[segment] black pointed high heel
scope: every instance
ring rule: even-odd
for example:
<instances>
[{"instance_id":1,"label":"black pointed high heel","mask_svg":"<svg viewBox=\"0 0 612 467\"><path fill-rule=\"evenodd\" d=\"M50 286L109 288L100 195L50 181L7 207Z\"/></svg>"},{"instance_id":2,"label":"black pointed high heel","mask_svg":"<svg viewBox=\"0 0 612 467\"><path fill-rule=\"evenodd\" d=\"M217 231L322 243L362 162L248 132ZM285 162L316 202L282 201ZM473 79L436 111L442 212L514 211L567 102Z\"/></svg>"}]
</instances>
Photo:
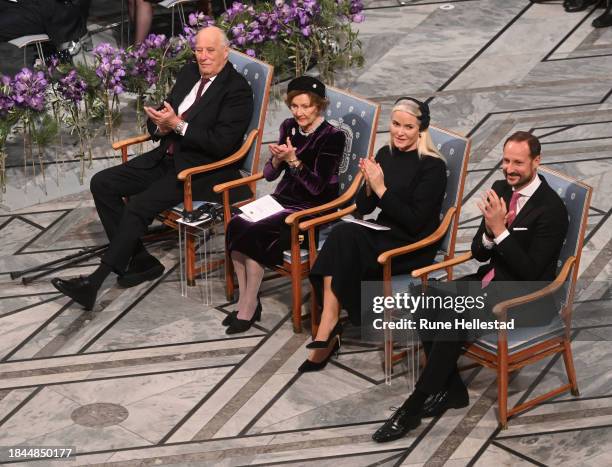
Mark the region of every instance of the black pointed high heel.
<instances>
[{"instance_id":1,"label":"black pointed high heel","mask_svg":"<svg viewBox=\"0 0 612 467\"><path fill-rule=\"evenodd\" d=\"M314 349L328 348L333 339L338 335L338 342L340 342L340 337L343 330L340 321L338 321L330 333L328 339L324 341L315 340L305 346L307 347L305 348Z\"/></svg>"},{"instance_id":2,"label":"black pointed high heel","mask_svg":"<svg viewBox=\"0 0 612 467\"><path fill-rule=\"evenodd\" d=\"M223 319L222 324L224 326L229 326L234 319L237 319L238 311L236 310L231 312ZM262 306L260 301L258 298L258 301L256 309L253 316L252 320L259 322L261 319ZM246 321L248 320L243 320Z\"/></svg>"},{"instance_id":3,"label":"black pointed high heel","mask_svg":"<svg viewBox=\"0 0 612 467\"><path fill-rule=\"evenodd\" d=\"M332 357L339 354L340 344L340 337L338 336L333 348L324 360L320 362L314 362L307 359L302 363L298 369L298 372L302 373L309 372L313 372L322 370L327 364Z\"/></svg>"}]
</instances>

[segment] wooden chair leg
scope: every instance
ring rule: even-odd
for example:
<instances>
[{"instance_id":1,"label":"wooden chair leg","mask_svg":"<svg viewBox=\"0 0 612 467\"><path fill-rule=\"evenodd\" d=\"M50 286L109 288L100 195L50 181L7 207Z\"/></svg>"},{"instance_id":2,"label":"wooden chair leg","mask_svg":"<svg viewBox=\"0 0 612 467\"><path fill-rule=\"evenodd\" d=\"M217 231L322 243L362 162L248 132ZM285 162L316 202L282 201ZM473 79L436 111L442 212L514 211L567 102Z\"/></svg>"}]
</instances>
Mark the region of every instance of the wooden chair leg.
<instances>
[{"instance_id":1,"label":"wooden chair leg","mask_svg":"<svg viewBox=\"0 0 612 467\"><path fill-rule=\"evenodd\" d=\"M563 355L565 367L569 382L571 386L571 392L573 396L578 396L580 395L578 386L577 381L571 348L571 344L567 337L564 341L564 350Z\"/></svg>"},{"instance_id":2,"label":"wooden chair leg","mask_svg":"<svg viewBox=\"0 0 612 467\"><path fill-rule=\"evenodd\" d=\"M292 284L292 316L294 333L301 333L302 329L301 322L301 309L302 305L301 286L301 278L299 268L299 266L292 268L291 280Z\"/></svg>"},{"instance_id":3,"label":"wooden chair leg","mask_svg":"<svg viewBox=\"0 0 612 467\"><path fill-rule=\"evenodd\" d=\"M192 235L187 235L185 243L185 262L186 266L187 286L195 286L195 244L194 239Z\"/></svg>"},{"instance_id":4,"label":"wooden chair leg","mask_svg":"<svg viewBox=\"0 0 612 467\"><path fill-rule=\"evenodd\" d=\"M508 372L507 349L502 349L501 353L498 347L499 356L498 357L497 379L498 389L498 398L499 420L502 429L507 429L507 425L508 412L507 408L508 388Z\"/></svg>"}]
</instances>

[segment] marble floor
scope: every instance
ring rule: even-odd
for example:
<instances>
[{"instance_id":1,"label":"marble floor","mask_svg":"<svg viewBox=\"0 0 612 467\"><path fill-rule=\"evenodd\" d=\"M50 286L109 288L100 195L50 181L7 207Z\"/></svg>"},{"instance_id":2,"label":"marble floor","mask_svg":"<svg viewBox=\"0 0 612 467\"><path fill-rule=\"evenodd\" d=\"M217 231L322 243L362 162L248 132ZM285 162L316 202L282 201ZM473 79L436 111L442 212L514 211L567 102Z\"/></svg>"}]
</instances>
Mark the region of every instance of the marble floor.
<instances>
[{"instance_id":1,"label":"marble floor","mask_svg":"<svg viewBox=\"0 0 612 467\"><path fill-rule=\"evenodd\" d=\"M466 251L476 228L476 195L501 176L498 165L505 136L516 130L530 130L542 139L544 164L577 178L594 188L575 304L573 348L581 396L563 395L511 419L507 430L498 429L495 374L485 369L473 369L463 374L469 386L471 405L425 421L404 439L380 446L369 436L409 391L410 372L400 370L389 386L384 383L380 346L365 345L350 330L339 358L321 372L301 375L295 371L306 355L307 334L293 334L289 315L290 287L280 279L267 280L262 289L263 320L244 334L228 338L220 322L235 306L225 301L220 277L211 277L212 294L207 305L201 284L181 295L178 252L175 238L155 243L151 248L167 268L160 280L121 290L111 276L104 285L96 308L88 313L54 290L45 276L25 286L9 274L106 242L88 192L14 211L0 208L0 445L4 451L0 463L10 465L20 460L5 457L8 446L71 446L79 455L68 465L183 465L187 466L256 465L379 466L608 465L612 456L612 325L610 281L612 274L612 200L610 188L612 161L612 28L594 30L589 23L601 10L592 9L576 14L564 14L560 1L534 4L526 0L484 0L424 1L366 0L366 20L359 27L367 64L340 77L337 84L383 104L378 146L386 143L389 108L399 95L429 99L435 124L470 136L472 148L457 250ZM564 379L563 362L554 357L523 369L510 380L510 403L517 404L554 386ZM265 135L271 141L287 112L279 105L270 108ZM95 258L63 271L62 275L87 274L97 262ZM44 460L26 465L58 465Z\"/></svg>"}]
</instances>

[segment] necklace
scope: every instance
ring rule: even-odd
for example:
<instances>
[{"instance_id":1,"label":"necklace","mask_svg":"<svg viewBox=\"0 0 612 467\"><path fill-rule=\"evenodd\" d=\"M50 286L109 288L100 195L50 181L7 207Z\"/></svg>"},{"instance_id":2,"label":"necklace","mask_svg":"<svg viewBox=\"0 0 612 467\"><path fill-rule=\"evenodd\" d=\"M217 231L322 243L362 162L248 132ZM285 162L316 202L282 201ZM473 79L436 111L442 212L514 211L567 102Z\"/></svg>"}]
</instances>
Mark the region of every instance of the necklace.
<instances>
[{"instance_id":1,"label":"necklace","mask_svg":"<svg viewBox=\"0 0 612 467\"><path fill-rule=\"evenodd\" d=\"M322 123L324 120L322 117L319 122L315 127L308 131L304 131L298 124L298 130L301 135L306 137L315 132Z\"/></svg>"}]
</instances>

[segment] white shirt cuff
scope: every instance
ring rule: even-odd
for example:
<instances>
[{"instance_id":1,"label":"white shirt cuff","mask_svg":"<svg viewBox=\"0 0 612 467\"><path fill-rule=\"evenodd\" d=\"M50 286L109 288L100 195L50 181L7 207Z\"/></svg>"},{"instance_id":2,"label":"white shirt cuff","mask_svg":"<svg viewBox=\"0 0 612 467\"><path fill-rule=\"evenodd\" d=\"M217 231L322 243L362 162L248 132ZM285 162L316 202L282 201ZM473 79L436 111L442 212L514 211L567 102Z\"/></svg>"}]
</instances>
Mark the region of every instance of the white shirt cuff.
<instances>
[{"instance_id":1,"label":"white shirt cuff","mask_svg":"<svg viewBox=\"0 0 612 467\"><path fill-rule=\"evenodd\" d=\"M489 239L486 234L487 233L483 233L482 237L482 241L484 248L488 249L492 249L495 244L494 241L489 240Z\"/></svg>"},{"instance_id":2,"label":"white shirt cuff","mask_svg":"<svg viewBox=\"0 0 612 467\"><path fill-rule=\"evenodd\" d=\"M510 235L509 231L506 229L498 236L493 240L496 245L499 245L504 239Z\"/></svg>"}]
</instances>

